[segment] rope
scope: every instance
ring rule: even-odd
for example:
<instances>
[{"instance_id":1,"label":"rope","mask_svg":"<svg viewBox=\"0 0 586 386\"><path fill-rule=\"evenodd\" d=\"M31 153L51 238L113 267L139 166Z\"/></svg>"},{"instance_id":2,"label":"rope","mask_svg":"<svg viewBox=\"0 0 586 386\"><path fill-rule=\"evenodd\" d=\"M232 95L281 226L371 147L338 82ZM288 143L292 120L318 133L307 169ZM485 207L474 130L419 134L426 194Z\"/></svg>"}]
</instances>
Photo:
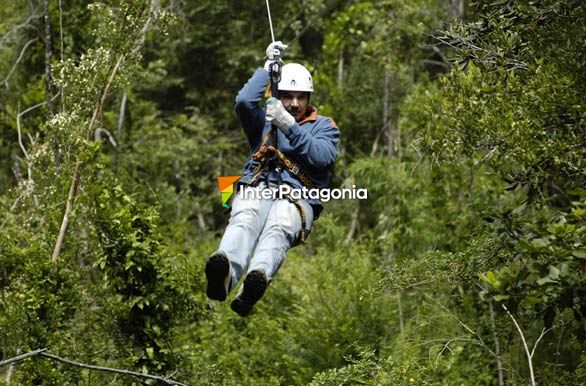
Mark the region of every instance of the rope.
<instances>
[{"instance_id":1,"label":"rope","mask_svg":"<svg viewBox=\"0 0 586 386\"><path fill-rule=\"evenodd\" d=\"M270 9L269 2L269 0L266 0L266 6L268 15L270 30L271 34L272 42L275 42L275 40L273 28Z\"/></svg>"}]
</instances>

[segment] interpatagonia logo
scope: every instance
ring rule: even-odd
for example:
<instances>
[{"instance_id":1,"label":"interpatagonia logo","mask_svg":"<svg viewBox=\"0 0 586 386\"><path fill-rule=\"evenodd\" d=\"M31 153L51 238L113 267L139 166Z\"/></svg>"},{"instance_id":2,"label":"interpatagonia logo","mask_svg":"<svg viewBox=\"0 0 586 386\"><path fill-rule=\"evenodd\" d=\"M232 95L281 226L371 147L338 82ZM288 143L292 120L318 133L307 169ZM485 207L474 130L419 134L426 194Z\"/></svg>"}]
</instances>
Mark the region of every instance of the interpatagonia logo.
<instances>
[{"instance_id":1,"label":"interpatagonia logo","mask_svg":"<svg viewBox=\"0 0 586 386\"><path fill-rule=\"evenodd\" d=\"M239 180L242 176L219 176L217 178L222 200L222 204L224 208L229 208L227 202L234 193L234 183Z\"/></svg>"},{"instance_id":2,"label":"interpatagonia logo","mask_svg":"<svg viewBox=\"0 0 586 386\"><path fill-rule=\"evenodd\" d=\"M331 200L344 200L348 199L355 200L368 200L368 190L365 188L357 188L356 185L352 185L351 188L320 188L309 188L305 187L299 188L294 188L286 184L282 184L274 187L259 189L241 185L238 193L241 199L264 200L293 199L291 200L317 200L323 202L327 202Z\"/></svg>"}]
</instances>

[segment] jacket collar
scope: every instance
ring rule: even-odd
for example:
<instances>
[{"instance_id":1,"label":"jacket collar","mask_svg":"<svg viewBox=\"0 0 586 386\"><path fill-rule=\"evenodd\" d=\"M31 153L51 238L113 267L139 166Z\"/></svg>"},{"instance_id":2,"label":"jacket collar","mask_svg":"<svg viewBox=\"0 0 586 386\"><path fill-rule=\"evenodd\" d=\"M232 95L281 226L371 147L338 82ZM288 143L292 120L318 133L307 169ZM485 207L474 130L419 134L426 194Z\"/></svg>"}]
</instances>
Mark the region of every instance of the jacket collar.
<instances>
[{"instance_id":1,"label":"jacket collar","mask_svg":"<svg viewBox=\"0 0 586 386\"><path fill-rule=\"evenodd\" d=\"M317 120L317 109L313 106L308 106L307 109L305 118L299 122L297 123L300 125L301 125L308 122L312 122L316 120Z\"/></svg>"}]
</instances>

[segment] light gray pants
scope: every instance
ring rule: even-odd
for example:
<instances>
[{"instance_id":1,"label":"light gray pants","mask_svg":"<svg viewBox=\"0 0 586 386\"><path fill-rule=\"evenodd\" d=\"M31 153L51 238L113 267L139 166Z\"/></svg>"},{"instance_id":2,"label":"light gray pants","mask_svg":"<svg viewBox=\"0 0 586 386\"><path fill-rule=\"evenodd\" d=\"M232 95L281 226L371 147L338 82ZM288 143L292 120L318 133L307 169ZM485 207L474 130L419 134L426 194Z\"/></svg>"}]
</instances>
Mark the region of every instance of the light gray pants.
<instances>
[{"instance_id":1,"label":"light gray pants","mask_svg":"<svg viewBox=\"0 0 586 386\"><path fill-rule=\"evenodd\" d=\"M232 274L232 288L236 285L245 271L249 272L256 269L263 269L269 281L273 279L283 262L288 249L296 243L300 236L302 225L301 217L296 206L287 199L265 199L260 197L260 190L269 189L262 181L257 187L246 189L256 189L253 199L252 194L244 198L236 191L234 195L230 219L220 244L219 249L227 254L231 262ZM301 205L305 213L306 220L305 229L310 230L313 220L313 212L311 207L306 201L300 200Z\"/></svg>"}]
</instances>

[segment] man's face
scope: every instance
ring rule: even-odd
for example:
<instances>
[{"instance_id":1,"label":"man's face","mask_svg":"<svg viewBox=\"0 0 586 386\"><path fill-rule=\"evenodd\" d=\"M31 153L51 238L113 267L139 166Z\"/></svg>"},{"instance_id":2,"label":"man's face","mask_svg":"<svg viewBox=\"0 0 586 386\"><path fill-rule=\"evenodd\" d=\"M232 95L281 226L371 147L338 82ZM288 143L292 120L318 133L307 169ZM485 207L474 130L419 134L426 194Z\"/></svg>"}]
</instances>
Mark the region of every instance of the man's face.
<instances>
[{"instance_id":1,"label":"man's face","mask_svg":"<svg viewBox=\"0 0 586 386\"><path fill-rule=\"evenodd\" d=\"M307 92L285 91L280 91L279 98L285 108L295 119L298 123L304 119L308 104L308 100L309 100Z\"/></svg>"}]
</instances>

